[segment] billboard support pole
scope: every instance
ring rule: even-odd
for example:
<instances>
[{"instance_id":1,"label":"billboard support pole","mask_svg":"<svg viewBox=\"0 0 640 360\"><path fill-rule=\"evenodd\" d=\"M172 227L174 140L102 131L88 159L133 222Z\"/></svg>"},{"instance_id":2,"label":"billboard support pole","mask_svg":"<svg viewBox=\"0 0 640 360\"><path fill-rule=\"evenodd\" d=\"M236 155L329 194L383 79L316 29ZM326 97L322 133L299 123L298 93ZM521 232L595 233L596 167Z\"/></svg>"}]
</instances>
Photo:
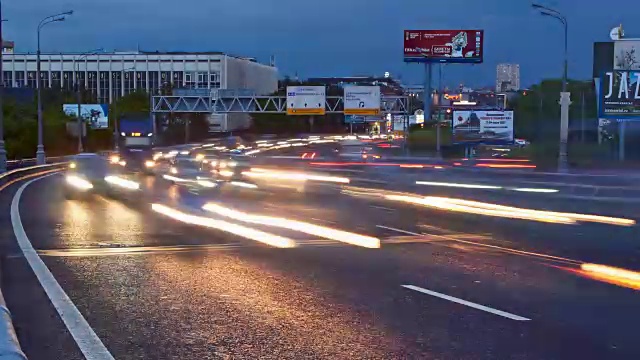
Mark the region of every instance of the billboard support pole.
<instances>
[{"instance_id":1,"label":"billboard support pole","mask_svg":"<svg viewBox=\"0 0 640 360\"><path fill-rule=\"evenodd\" d=\"M560 102L561 114L560 137L560 146L559 157L558 172L566 172L568 169L568 161L567 157L568 137L569 113L569 107L571 103L570 98L570 92L561 92Z\"/></svg>"},{"instance_id":2,"label":"billboard support pole","mask_svg":"<svg viewBox=\"0 0 640 360\"><path fill-rule=\"evenodd\" d=\"M429 121L432 119L431 114L432 97L431 99L432 91L432 63L426 61L425 66L425 75L424 94L423 98L424 104L424 111L425 121ZM440 136L439 125L437 122L436 124L437 142L436 146L437 156L440 157Z\"/></svg>"},{"instance_id":3,"label":"billboard support pole","mask_svg":"<svg viewBox=\"0 0 640 360\"><path fill-rule=\"evenodd\" d=\"M625 135L626 121L620 121L618 126L619 130L619 161L623 162L624 160L625 162Z\"/></svg>"}]
</instances>

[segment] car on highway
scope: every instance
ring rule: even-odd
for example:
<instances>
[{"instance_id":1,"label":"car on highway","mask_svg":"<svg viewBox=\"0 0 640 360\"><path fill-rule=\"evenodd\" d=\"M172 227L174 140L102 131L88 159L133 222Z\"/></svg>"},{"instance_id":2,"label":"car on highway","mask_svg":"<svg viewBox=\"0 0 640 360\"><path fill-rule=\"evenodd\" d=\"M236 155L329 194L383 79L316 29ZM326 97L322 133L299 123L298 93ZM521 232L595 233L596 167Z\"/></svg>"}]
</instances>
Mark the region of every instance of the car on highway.
<instances>
[{"instance_id":1,"label":"car on highway","mask_svg":"<svg viewBox=\"0 0 640 360\"><path fill-rule=\"evenodd\" d=\"M184 185L188 187L207 188L215 188L217 185L216 176L209 167L203 167L201 159L197 159L194 155L187 151L183 151L175 156L172 160L168 173L163 175L163 178L176 185Z\"/></svg>"},{"instance_id":2,"label":"car on highway","mask_svg":"<svg viewBox=\"0 0 640 360\"><path fill-rule=\"evenodd\" d=\"M82 153L73 157L69 164L65 174L64 196L69 199L85 196L89 194L99 194L109 196L124 194L128 195L137 194L140 189L140 185L132 176L121 169L109 165L109 161L105 158L97 154L91 153Z\"/></svg>"}]
</instances>

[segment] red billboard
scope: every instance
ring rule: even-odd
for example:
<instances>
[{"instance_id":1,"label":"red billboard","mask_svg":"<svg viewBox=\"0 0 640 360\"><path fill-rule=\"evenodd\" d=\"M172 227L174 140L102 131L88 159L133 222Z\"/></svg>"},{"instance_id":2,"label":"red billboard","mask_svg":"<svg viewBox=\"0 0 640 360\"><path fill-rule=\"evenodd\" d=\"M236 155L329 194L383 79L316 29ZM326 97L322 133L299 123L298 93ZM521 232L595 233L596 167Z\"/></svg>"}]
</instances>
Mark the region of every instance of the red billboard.
<instances>
[{"instance_id":1,"label":"red billboard","mask_svg":"<svg viewBox=\"0 0 640 360\"><path fill-rule=\"evenodd\" d=\"M484 30L404 30L404 62L427 62L450 63L482 63L483 57Z\"/></svg>"}]
</instances>

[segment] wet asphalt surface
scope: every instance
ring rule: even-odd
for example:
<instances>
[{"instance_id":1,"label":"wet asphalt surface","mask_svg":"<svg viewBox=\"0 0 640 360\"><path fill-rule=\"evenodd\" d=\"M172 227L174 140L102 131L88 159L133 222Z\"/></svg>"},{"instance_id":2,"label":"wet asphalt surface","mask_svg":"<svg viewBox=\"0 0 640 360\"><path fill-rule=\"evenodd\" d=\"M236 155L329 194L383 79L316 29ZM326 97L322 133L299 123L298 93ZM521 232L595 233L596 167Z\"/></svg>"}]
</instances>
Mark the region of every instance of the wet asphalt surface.
<instances>
[{"instance_id":1,"label":"wet asphalt surface","mask_svg":"<svg viewBox=\"0 0 640 360\"><path fill-rule=\"evenodd\" d=\"M616 359L639 359L638 330L640 304L636 290L579 276L574 272L582 261L640 270L640 235L639 228L587 223L568 225L452 213L353 195L371 187L399 189L394 185L353 181L349 186L324 184L261 186L256 190L226 186L210 192L194 191L153 177L143 179L144 195L111 198L97 195L81 199L65 200L62 191L63 177L56 175L34 182L25 189L20 204L21 219L31 244L78 309L115 359ZM10 204L20 182L1 192L2 286L23 349L30 359L83 359L82 354L16 244L9 215ZM381 249L368 249L294 231L248 225L270 233L290 237L298 246L292 249L275 248L222 231L184 224L153 212L150 203L162 203L195 214L205 215L199 208L208 201L246 212L287 218L376 237L382 241ZM534 194L468 193L456 191L458 195L549 210L577 211L639 218L634 206L540 197ZM414 286L531 319L518 321L403 287ZM451 190L406 187L404 191L451 197ZM382 179L398 176L391 171L367 172L351 176ZM424 171L403 175L436 177Z\"/></svg>"}]
</instances>

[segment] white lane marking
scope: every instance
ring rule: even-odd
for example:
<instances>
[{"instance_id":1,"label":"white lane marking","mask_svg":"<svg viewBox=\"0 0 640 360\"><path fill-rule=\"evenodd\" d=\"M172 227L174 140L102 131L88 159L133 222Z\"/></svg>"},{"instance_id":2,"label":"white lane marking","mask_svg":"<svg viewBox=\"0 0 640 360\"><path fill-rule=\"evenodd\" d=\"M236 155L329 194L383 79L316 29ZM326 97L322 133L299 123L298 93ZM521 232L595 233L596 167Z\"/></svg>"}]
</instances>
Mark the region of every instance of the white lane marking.
<instances>
[{"instance_id":1,"label":"white lane marking","mask_svg":"<svg viewBox=\"0 0 640 360\"><path fill-rule=\"evenodd\" d=\"M373 205L370 206L370 207L381 210L393 212L396 210L391 208L381 206Z\"/></svg>"},{"instance_id":2,"label":"white lane marking","mask_svg":"<svg viewBox=\"0 0 640 360\"><path fill-rule=\"evenodd\" d=\"M380 225L376 225L376 227L389 230L395 231L397 232L415 236L424 236L424 234L412 232L404 230L386 226Z\"/></svg>"},{"instance_id":3,"label":"white lane marking","mask_svg":"<svg viewBox=\"0 0 640 360\"><path fill-rule=\"evenodd\" d=\"M475 189L501 189L504 187L500 186L487 185L477 184L455 183L432 182L426 181L416 181L416 185L426 185L431 186L450 187L462 188Z\"/></svg>"},{"instance_id":4,"label":"white lane marking","mask_svg":"<svg viewBox=\"0 0 640 360\"><path fill-rule=\"evenodd\" d=\"M513 188L509 190L511 190L519 192L523 192L542 193L556 193L560 191L556 189L534 188Z\"/></svg>"},{"instance_id":5,"label":"white lane marking","mask_svg":"<svg viewBox=\"0 0 640 360\"><path fill-rule=\"evenodd\" d=\"M35 181L43 179L51 175L47 175L29 181L22 185L15 194L12 201L10 213L13 230L19 246L29 264L53 305L83 354L87 360L110 360L114 359L103 343L59 284L55 278L34 249L26 233L22 224L19 209L20 198L25 188Z\"/></svg>"},{"instance_id":6,"label":"white lane marking","mask_svg":"<svg viewBox=\"0 0 640 360\"><path fill-rule=\"evenodd\" d=\"M401 285L402 287L422 293L443 299L463 305L480 310L487 312L513 320L520 321L530 321L531 319L520 316L506 312L482 305L437 292L422 288L417 286L411 285Z\"/></svg>"}]
</instances>

